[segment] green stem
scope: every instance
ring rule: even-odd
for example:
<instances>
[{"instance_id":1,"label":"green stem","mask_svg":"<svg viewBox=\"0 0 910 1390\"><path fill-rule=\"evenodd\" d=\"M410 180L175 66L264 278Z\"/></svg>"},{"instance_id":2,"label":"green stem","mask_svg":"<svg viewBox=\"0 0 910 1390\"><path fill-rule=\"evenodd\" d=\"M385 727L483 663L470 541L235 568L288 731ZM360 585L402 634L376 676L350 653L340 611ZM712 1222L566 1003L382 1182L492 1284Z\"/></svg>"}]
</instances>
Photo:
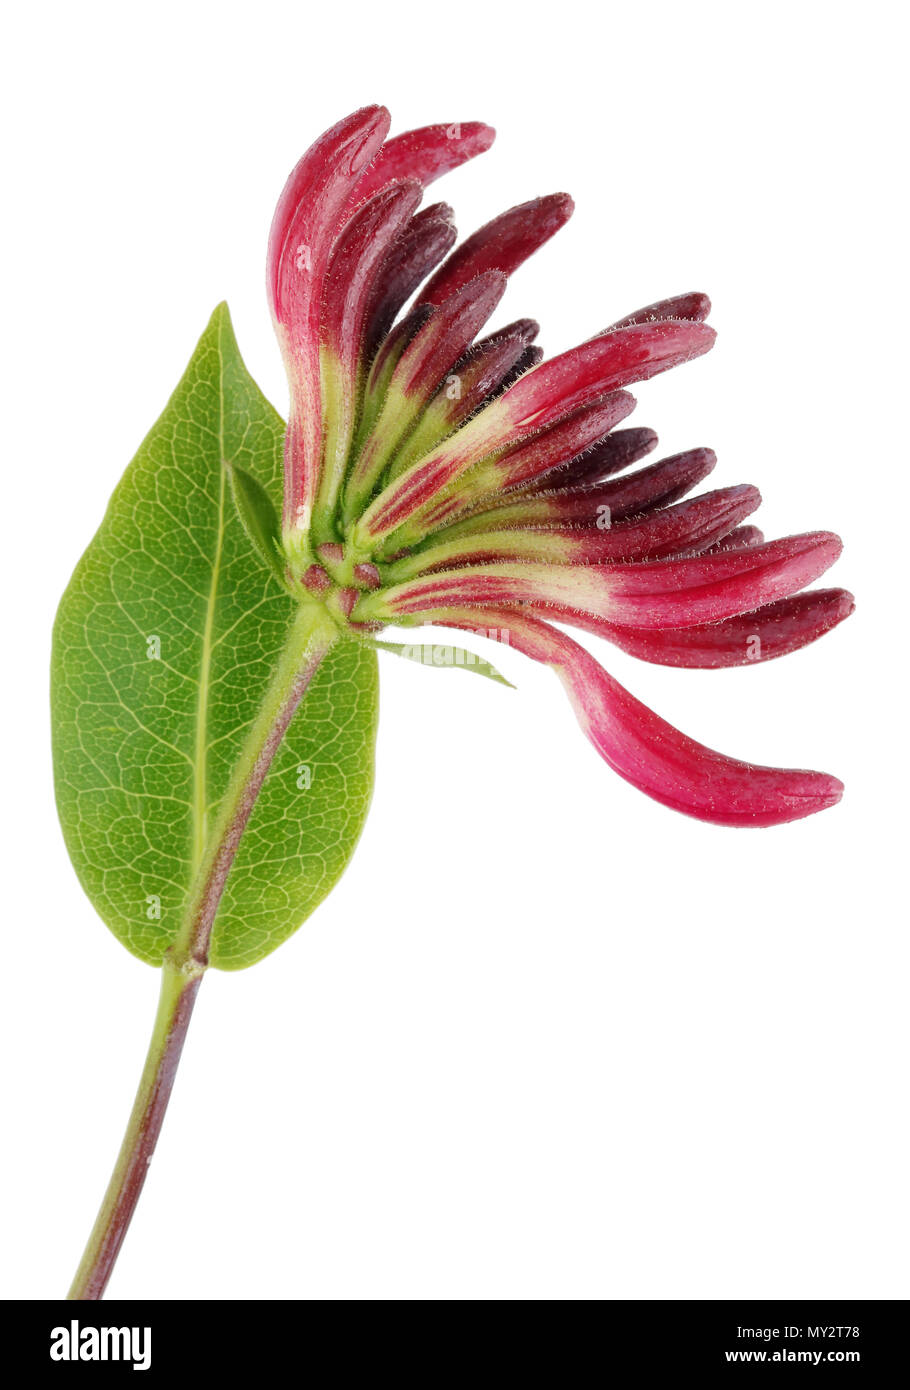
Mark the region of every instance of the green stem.
<instances>
[{"instance_id":1,"label":"green stem","mask_svg":"<svg viewBox=\"0 0 910 1390\"><path fill-rule=\"evenodd\" d=\"M164 961L159 1006L141 1080L117 1161L97 1218L68 1297L72 1300L97 1300L102 1297L140 1195L162 1125L202 975L207 967L212 927L237 848L278 747L318 667L340 633L324 608L315 605L302 605L294 621L259 712L248 733L222 802L216 826L200 865L179 932Z\"/></svg>"},{"instance_id":2,"label":"green stem","mask_svg":"<svg viewBox=\"0 0 910 1390\"><path fill-rule=\"evenodd\" d=\"M97 1300L102 1297L137 1203L159 1135L204 967L185 973L169 959L164 960L158 1009L142 1076L118 1158L100 1210L68 1296L69 1300Z\"/></svg>"}]
</instances>

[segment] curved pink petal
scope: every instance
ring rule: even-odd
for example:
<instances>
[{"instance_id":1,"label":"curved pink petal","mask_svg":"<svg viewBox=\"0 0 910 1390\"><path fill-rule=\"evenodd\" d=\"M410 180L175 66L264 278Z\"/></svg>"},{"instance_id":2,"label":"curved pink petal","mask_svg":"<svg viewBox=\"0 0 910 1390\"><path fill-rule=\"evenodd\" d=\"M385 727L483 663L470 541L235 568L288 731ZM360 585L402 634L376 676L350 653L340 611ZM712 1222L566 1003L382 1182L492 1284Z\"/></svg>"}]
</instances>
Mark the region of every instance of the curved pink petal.
<instances>
[{"instance_id":1,"label":"curved pink petal","mask_svg":"<svg viewBox=\"0 0 910 1390\"><path fill-rule=\"evenodd\" d=\"M572 214L574 203L569 195L560 193L534 199L510 209L479 229L449 256L422 291L417 302L439 304L475 276L489 270L497 270L510 275L561 228Z\"/></svg>"},{"instance_id":2,"label":"curved pink petal","mask_svg":"<svg viewBox=\"0 0 910 1390\"><path fill-rule=\"evenodd\" d=\"M712 472L717 459L711 449L697 448L672 456L618 479L599 483L560 488L551 491L523 489L496 499L487 511L476 511L459 527L459 531L500 528L505 526L571 524L581 526L612 525L631 517L649 516L656 510L677 501ZM547 476L557 479L559 472L551 472Z\"/></svg>"},{"instance_id":3,"label":"curved pink petal","mask_svg":"<svg viewBox=\"0 0 910 1390\"><path fill-rule=\"evenodd\" d=\"M267 261L267 289L289 381L291 404L284 448L284 529L305 532L318 485L323 429L320 369L320 327L324 282L339 218L362 171L380 148L390 120L385 108L373 106L354 113L321 136L295 166L280 197L271 225Z\"/></svg>"},{"instance_id":4,"label":"curved pink petal","mask_svg":"<svg viewBox=\"0 0 910 1390\"><path fill-rule=\"evenodd\" d=\"M658 440L657 432L647 427L634 427L615 431L589 449L551 471L532 479L523 490L529 493L544 489L568 487L600 481L640 460L656 447Z\"/></svg>"},{"instance_id":5,"label":"curved pink petal","mask_svg":"<svg viewBox=\"0 0 910 1390\"><path fill-rule=\"evenodd\" d=\"M495 129L480 122L441 123L408 131L387 141L372 164L363 174L354 191L354 196L358 202L368 197L390 181L404 179L417 179L425 186L490 148L495 138Z\"/></svg>"},{"instance_id":6,"label":"curved pink petal","mask_svg":"<svg viewBox=\"0 0 910 1390\"><path fill-rule=\"evenodd\" d=\"M613 564L496 563L449 570L397 584L365 600L368 610L357 616L392 621L399 615L430 614L456 606L526 605L528 609L570 621L576 612L628 627L663 629L695 626L748 612L807 587L836 560L842 547L839 538L825 531L787 538L744 550L718 551L690 558Z\"/></svg>"},{"instance_id":7,"label":"curved pink petal","mask_svg":"<svg viewBox=\"0 0 910 1390\"><path fill-rule=\"evenodd\" d=\"M592 529L583 534L591 538L584 558L594 563L654 560L687 552L706 550L731 531L761 504L761 493L752 485L735 485L622 520L604 530Z\"/></svg>"},{"instance_id":8,"label":"curved pink petal","mask_svg":"<svg viewBox=\"0 0 910 1390\"><path fill-rule=\"evenodd\" d=\"M360 363L366 318L376 280L390 246L411 216L421 197L421 187L416 181L396 183L379 192L358 208L336 240L328 264L323 292L322 335L324 342L341 360L349 375L353 375Z\"/></svg>"},{"instance_id":9,"label":"curved pink petal","mask_svg":"<svg viewBox=\"0 0 910 1390\"><path fill-rule=\"evenodd\" d=\"M506 278L494 269L473 278L436 308L436 312L407 348L395 372L402 390L408 397L424 397L436 389L445 374L467 349L499 303L506 287Z\"/></svg>"},{"instance_id":10,"label":"curved pink petal","mask_svg":"<svg viewBox=\"0 0 910 1390\"><path fill-rule=\"evenodd\" d=\"M842 588L805 591L755 610L714 623L684 628L659 630L631 628L577 614L571 619L572 625L606 638L631 655L651 663L690 669L716 669L757 664L783 656L814 642L849 616L855 608L853 596Z\"/></svg>"},{"instance_id":11,"label":"curved pink petal","mask_svg":"<svg viewBox=\"0 0 910 1390\"><path fill-rule=\"evenodd\" d=\"M601 501L609 506L612 518L618 520L669 505L677 501L712 473L716 464L716 455L711 448L697 447L673 455L618 479L609 480L596 489L603 494Z\"/></svg>"},{"instance_id":12,"label":"curved pink petal","mask_svg":"<svg viewBox=\"0 0 910 1390\"><path fill-rule=\"evenodd\" d=\"M686 559L651 562L615 568L611 612L604 615L623 625L638 627L685 627L731 617L793 594L814 581L833 564L843 550L840 538L828 532L815 532L742 548L716 551Z\"/></svg>"},{"instance_id":13,"label":"curved pink petal","mask_svg":"<svg viewBox=\"0 0 910 1390\"><path fill-rule=\"evenodd\" d=\"M615 322L602 332L609 333L628 326L665 319L685 319L702 322L710 314L711 304L708 295L698 292L692 292L653 302Z\"/></svg>"},{"instance_id":14,"label":"curved pink petal","mask_svg":"<svg viewBox=\"0 0 910 1390\"><path fill-rule=\"evenodd\" d=\"M748 524L737 528L727 536L718 544L717 549L728 550L748 548L763 544L765 540L765 534L760 528L754 525Z\"/></svg>"},{"instance_id":15,"label":"curved pink petal","mask_svg":"<svg viewBox=\"0 0 910 1390\"><path fill-rule=\"evenodd\" d=\"M561 565L594 565L615 564L705 550L761 504L758 489L741 485L716 491L609 529L551 526L528 527L508 526L487 530L479 529L453 535L444 529L432 538L433 542L391 565L384 576L387 584L436 571L508 560L522 562L549 562Z\"/></svg>"},{"instance_id":16,"label":"curved pink petal","mask_svg":"<svg viewBox=\"0 0 910 1390\"><path fill-rule=\"evenodd\" d=\"M704 354L713 346L716 334L710 326L697 321L661 320L626 327L593 339L547 361L523 378L502 397L500 404L508 410L513 429L546 423L604 393L639 382Z\"/></svg>"},{"instance_id":17,"label":"curved pink petal","mask_svg":"<svg viewBox=\"0 0 910 1390\"><path fill-rule=\"evenodd\" d=\"M603 758L620 776L660 803L700 820L735 827L759 827L791 822L832 806L841 799L844 784L828 774L808 770L771 768L727 757L686 736L631 695L574 640L545 623L508 612L470 614L462 610L439 620L457 628L493 625L491 635L553 669L562 681L583 731Z\"/></svg>"},{"instance_id":18,"label":"curved pink petal","mask_svg":"<svg viewBox=\"0 0 910 1390\"><path fill-rule=\"evenodd\" d=\"M334 510L352 442L363 376L364 344L368 312L378 275L388 249L417 206L423 190L416 181L393 183L359 206L336 239L325 276L321 328L322 368L321 391L326 408L320 477L317 492L317 510L323 527Z\"/></svg>"},{"instance_id":19,"label":"curved pink petal","mask_svg":"<svg viewBox=\"0 0 910 1390\"><path fill-rule=\"evenodd\" d=\"M320 136L303 155L291 173L278 200L270 229L267 257L267 285L270 304L276 320L284 322L293 305L309 307L311 298L298 287L320 283L340 216L360 176L381 147L390 122L389 112L382 106L369 106L352 113ZM301 271L306 270L309 278L301 279Z\"/></svg>"},{"instance_id":20,"label":"curved pink petal","mask_svg":"<svg viewBox=\"0 0 910 1390\"><path fill-rule=\"evenodd\" d=\"M600 441L635 408L636 400L629 392L620 390L611 392L558 418L551 424L504 448L497 458L488 464L486 470L498 491L506 492L536 478L540 473L550 473L559 462Z\"/></svg>"},{"instance_id":21,"label":"curved pink petal","mask_svg":"<svg viewBox=\"0 0 910 1390\"><path fill-rule=\"evenodd\" d=\"M425 209L415 215L390 249L376 281L365 334L365 354L370 359L392 326L400 310L418 286L449 251L457 238L452 209L446 204L439 203Z\"/></svg>"}]
</instances>

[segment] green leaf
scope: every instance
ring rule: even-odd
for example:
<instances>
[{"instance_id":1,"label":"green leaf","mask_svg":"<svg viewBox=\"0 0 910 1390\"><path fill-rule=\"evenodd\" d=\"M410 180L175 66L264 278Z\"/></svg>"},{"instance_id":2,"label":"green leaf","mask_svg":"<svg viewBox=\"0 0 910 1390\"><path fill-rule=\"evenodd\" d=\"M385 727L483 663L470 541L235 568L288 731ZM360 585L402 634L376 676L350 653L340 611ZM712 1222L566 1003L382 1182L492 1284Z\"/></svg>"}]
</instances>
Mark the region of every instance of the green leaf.
<instances>
[{"instance_id":1,"label":"green leaf","mask_svg":"<svg viewBox=\"0 0 910 1390\"><path fill-rule=\"evenodd\" d=\"M402 644L373 639L363 639L371 646L425 666L462 669L486 677L513 689L514 685L498 672L493 665L469 650L449 644L434 644L428 643Z\"/></svg>"},{"instance_id":2,"label":"green leaf","mask_svg":"<svg viewBox=\"0 0 910 1390\"><path fill-rule=\"evenodd\" d=\"M98 533L78 564L58 610L51 663L56 798L68 850L86 892L116 937L142 960L157 966L178 932L193 876L203 857L243 736L253 721L297 606L255 554L229 495L228 469L241 470L271 499L280 497L283 423L252 381L239 354L226 306L217 308L174 395L118 484ZM211 962L225 970L253 964L288 937L334 885L353 852L371 796L378 695L376 656L347 637L332 647L312 683L271 766L234 862L213 928Z\"/></svg>"},{"instance_id":3,"label":"green leaf","mask_svg":"<svg viewBox=\"0 0 910 1390\"><path fill-rule=\"evenodd\" d=\"M232 495L239 519L250 541L263 563L274 572L280 583L284 584L284 566L279 555L280 533L277 511L264 487L252 476L234 463L225 460L224 465L228 472Z\"/></svg>"}]
</instances>

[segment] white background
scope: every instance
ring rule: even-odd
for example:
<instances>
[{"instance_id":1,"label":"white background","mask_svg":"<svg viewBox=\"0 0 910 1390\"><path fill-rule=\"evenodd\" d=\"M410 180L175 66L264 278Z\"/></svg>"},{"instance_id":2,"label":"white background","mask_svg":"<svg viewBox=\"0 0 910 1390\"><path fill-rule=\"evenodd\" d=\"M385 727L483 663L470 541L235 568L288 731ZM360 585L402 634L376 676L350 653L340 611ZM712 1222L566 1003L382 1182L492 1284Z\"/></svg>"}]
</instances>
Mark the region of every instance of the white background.
<instances>
[{"instance_id":1,"label":"white background","mask_svg":"<svg viewBox=\"0 0 910 1390\"><path fill-rule=\"evenodd\" d=\"M437 185L466 232L515 201L565 187L577 198L574 221L515 277L498 322L533 313L548 351L562 350L650 299L695 288L711 292L719 341L711 356L639 388L636 421L659 429L663 453L709 442L720 454L715 484L759 483L768 535L826 526L843 534L847 551L830 578L857 591L858 614L817 646L765 667L714 673L651 668L590 642L619 678L686 732L738 757L835 771L848 785L843 805L811 820L769 831L722 830L674 815L627 786L597 760L549 671L501 649L488 651L519 691L385 659L376 795L361 846L339 888L291 942L252 971L206 978L159 1152L109 1292L114 1297L520 1299L907 1297L906 687L906 165L899 9L883 4L652 5L190 4L37 4L17 9L3 57L4 199L4 717L3 1296L52 1298L65 1292L108 1176L143 1057L158 981L101 926L71 871L53 812L46 700L49 635L56 602L122 470L167 399L216 301L227 297L247 364L282 410L286 393L262 289L265 241L274 201L293 162L326 125L368 101L390 106L396 131L437 120L484 119L500 130L494 150Z\"/></svg>"}]
</instances>

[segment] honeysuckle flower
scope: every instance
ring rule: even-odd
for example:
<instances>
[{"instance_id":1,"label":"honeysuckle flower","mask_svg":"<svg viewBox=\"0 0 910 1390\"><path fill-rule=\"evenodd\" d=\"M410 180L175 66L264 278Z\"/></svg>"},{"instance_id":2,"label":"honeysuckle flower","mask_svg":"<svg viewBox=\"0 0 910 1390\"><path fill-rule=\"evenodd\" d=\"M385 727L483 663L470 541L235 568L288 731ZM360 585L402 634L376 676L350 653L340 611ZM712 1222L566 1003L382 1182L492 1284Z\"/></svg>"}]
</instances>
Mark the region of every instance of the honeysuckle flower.
<instances>
[{"instance_id":1,"label":"honeysuckle flower","mask_svg":"<svg viewBox=\"0 0 910 1390\"><path fill-rule=\"evenodd\" d=\"M554 622L595 634L647 662L690 668L717 668L765 662L812 642L852 612L852 597L841 589L806 589L839 557L841 541L824 530L768 541L749 521L762 499L752 485L725 486L690 496L716 465L712 450L699 447L635 469L658 442L653 430L622 425L636 404L627 387L707 353L714 341L707 296L693 293L651 303L549 361L535 344L538 325L527 317L482 336L512 273L565 223L574 205L565 193L534 198L497 217L455 249L456 233L448 204L418 209L427 184L490 147L494 131L478 123L432 126L388 140L389 113L376 105L351 114L322 136L294 168L277 206L269 243L267 290L290 386L281 544L289 583L303 601L324 603L338 623L367 641L388 624L482 630L556 671L592 744L619 774L664 805L719 824L769 825L799 818L839 801L842 783L825 773L754 766L719 754L688 738L641 704Z\"/></svg>"},{"instance_id":2,"label":"honeysuckle flower","mask_svg":"<svg viewBox=\"0 0 910 1390\"><path fill-rule=\"evenodd\" d=\"M566 629L588 632L649 663L709 670L770 660L814 641L853 610L844 590L808 588L840 555L839 538L822 530L767 541L753 520L762 498L751 484L700 488L716 467L712 450L695 446L654 462L655 431L631 424L634 384L703 355L714 343L707 296L693 292L648 304L546 361L531 317L490 326L513 273L564 225L574 207L565 193L534 197L495 218L459 245L450 206L421 204L427 184L489 148L494 132L480 123L430 126L387 141L389 113L372 106L349 115L318 139L293 170L275 211L268 252L266 288L290 386L281 522L271 494L282 425L244 367L225 305L217 307L176 391L127 471L61 602L54 633L52 695L56 796L71 858L101 916L130 951L161 970L161 991L146 1062L118 1158L69 1295L81 1301L101 1298L143 1187L204 972L248 968L285 941L332 888L355 849L372 788L378 649L502 676L459 646L390 643L383 629L428 625L483 634L553 669L596 751L624 778L666 806L720 825L773 825L806 816L839 800L842 784L821 772L755 766L703 747L638 702Z\"/></svg>"}]
</instances>

